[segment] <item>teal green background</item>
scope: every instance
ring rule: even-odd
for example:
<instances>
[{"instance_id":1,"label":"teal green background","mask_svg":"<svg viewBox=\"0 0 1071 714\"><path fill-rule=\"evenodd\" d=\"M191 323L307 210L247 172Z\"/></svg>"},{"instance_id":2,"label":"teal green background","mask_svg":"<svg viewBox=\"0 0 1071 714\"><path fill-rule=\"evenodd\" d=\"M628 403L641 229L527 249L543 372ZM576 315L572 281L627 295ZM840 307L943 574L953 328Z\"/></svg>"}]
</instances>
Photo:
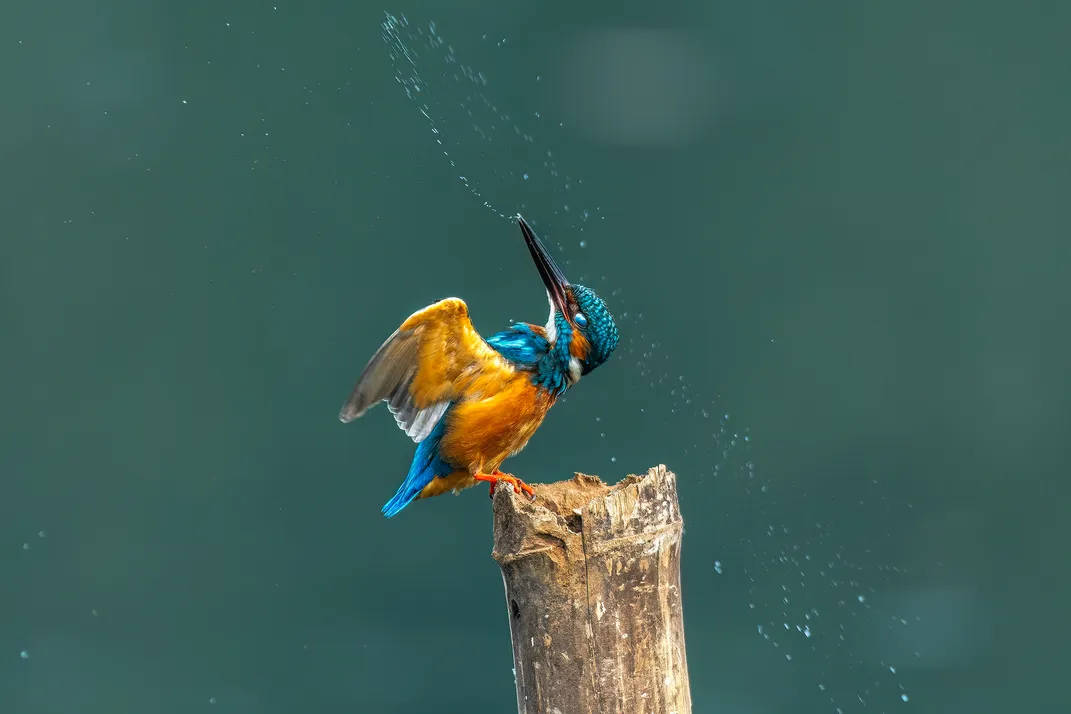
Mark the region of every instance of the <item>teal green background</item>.
<instances>
[{"instance_id":1,"label":"teal green background","mask_svg":"<svg viewBox=\"0 0 1071 714\"><path fill-rule=\"evenodd\" d=\"M351 3L9 3L0 10L0 390L0 713L513 712L510 643L485 489L414 504L389 522L378 513L404 475L414 448L382 407L347 427L335 415L369 355L409 313L445 295L462 296L485 335L518 320L544 322L547 302L515 225L501 216L521 210L559 250L566 272L604 295L623 331L619 352L564 399L510 470L530 481L555 481L582 470L612 481L663 462L678 474L685 523L683 590L695 713L1066 711L1067 584L1068 262L1069 108L1066 6L1049 3L644 3L415 2L403 8L411 35L434 19L446 45L428 49L425 34L410 37L431 100L407 98L382 35L383 8ZM593 60L614 28L636 29L602 65ZM452 78L447 47L488 84Z\"/></svg>"}]
</instances>

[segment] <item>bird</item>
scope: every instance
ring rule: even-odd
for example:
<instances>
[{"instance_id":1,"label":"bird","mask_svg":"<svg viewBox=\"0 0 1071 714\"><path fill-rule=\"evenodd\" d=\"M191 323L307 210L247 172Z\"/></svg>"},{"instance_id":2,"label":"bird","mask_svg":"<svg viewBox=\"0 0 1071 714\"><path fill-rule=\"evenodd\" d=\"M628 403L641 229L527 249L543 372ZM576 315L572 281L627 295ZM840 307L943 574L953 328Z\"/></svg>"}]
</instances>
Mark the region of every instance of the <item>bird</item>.
<instances>
[{"instance_id":1,"label":"bird","mask_svg":"<svg viewBox=\"0 0 1071 714\"><path fill-rule=\"evenodd\" d=\"M391 519L413 501L488 483L490 497L503 482L534 500L534 490L516 476L498 470L505 460L523 450L557 399L609 358L618 344L619 330L603 299L588 287L570 283L524 217L517 213L516 219L546 291L551 312L545 326L519 322L484 339L473 326L464 300L449 296L411 314L372 356L339 412L340 422L350 423L383 401L399 427L418 445L406 477L380 511Z\"/></svg>"}]
</instances>

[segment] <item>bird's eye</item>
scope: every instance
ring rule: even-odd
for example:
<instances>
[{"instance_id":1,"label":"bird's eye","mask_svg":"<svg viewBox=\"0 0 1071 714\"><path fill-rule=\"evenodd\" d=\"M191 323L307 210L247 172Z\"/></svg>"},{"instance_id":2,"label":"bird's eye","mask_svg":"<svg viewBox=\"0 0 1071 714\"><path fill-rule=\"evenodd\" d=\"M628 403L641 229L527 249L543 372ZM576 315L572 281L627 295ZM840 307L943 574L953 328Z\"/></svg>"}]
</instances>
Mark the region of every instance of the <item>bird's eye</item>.
<instances>
[{"instance_id":1,"label":"bird's eye","mask_svg":"<svg viewBox=\"0 0 1071 714\"><path fill-rule=\"evenodd\" d=\"M577 313L574 317L574 321L577 325L577 326L582 328L586 327L588 322L585 316L581 313Z\"/></svg>"}]
</instances>

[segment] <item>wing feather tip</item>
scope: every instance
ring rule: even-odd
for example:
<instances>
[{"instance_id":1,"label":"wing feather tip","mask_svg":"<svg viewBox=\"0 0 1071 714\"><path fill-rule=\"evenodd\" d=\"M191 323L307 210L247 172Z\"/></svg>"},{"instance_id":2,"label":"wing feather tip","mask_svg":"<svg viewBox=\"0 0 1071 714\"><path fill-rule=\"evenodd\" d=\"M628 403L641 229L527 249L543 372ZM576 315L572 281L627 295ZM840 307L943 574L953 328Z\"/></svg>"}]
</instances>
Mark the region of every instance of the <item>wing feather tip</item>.
<instances>
[{"instance_id":1,"label":"wing feather tip","mask_svg":"<svg viewBox=\"0 0 1071 714\"><path fill-rule=\"evenodd\" d=\"M363 407L353 401L349 401L344 404L338 415L338 419L343 423L348 423L353 421L360 417L367 411L367 407Z\"/></svg>"}]
</instances>

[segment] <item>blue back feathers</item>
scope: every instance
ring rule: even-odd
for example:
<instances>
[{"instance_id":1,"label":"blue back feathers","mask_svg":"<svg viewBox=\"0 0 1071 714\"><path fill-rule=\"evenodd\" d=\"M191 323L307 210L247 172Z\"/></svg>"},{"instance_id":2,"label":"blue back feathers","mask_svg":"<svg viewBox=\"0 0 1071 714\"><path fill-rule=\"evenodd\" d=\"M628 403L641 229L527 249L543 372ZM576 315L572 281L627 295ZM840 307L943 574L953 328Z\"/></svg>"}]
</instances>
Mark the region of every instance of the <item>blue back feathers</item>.
<instances>
[{"instance_id":1,"label":"blue back feathers","mask_svg":"<svg viewBox=\"0 0 1071 714\"><path fill-rule=\"evenodd\" d=\"M565 343L559 340L552 346L545 337L527 323L519 323L506 330L493 335L486 339L489 345L518 368L533 372L532 381L552 394L559 395L565 392L568 386L564 373L558 366L559 359L550 359L552 352L558 352ZM566 364L569 360L566 347Z\"/></svg>"},{"instance_id":2,"label":"blue back feathers","mask_svg":"<svg viewBox=\"0 0 1071 714\"><path fill-rule=\"evenodd\" d=\"M494 334L486 340L490 346L519 368L534 372L531 381L557 397L570 387L570 345L576 332L582 333L589 343L588 353L580 363L580 375L586 375L607 360L616 347L619 339L618 329L604 302L590 289L580 285L571 285L568 290L571 307L575 307L575 314L568 316L556 309L552 317L556 341L552 344L529 324L519 323L504 331Z\"/></svg>"},{"instance_id":3,"label":"blue back feathers","mask_svg":"<svg viewBox=\"0 0 1071 714\"><path fill-rule=\"evenodd\" d=\"M549 344L546 338L535 331L530 324L519 323L506 330L493 335L486 340L490 346L510 361L525 368L534 368L542 357L549 350Z\"/></svg>"}]
</instances>

